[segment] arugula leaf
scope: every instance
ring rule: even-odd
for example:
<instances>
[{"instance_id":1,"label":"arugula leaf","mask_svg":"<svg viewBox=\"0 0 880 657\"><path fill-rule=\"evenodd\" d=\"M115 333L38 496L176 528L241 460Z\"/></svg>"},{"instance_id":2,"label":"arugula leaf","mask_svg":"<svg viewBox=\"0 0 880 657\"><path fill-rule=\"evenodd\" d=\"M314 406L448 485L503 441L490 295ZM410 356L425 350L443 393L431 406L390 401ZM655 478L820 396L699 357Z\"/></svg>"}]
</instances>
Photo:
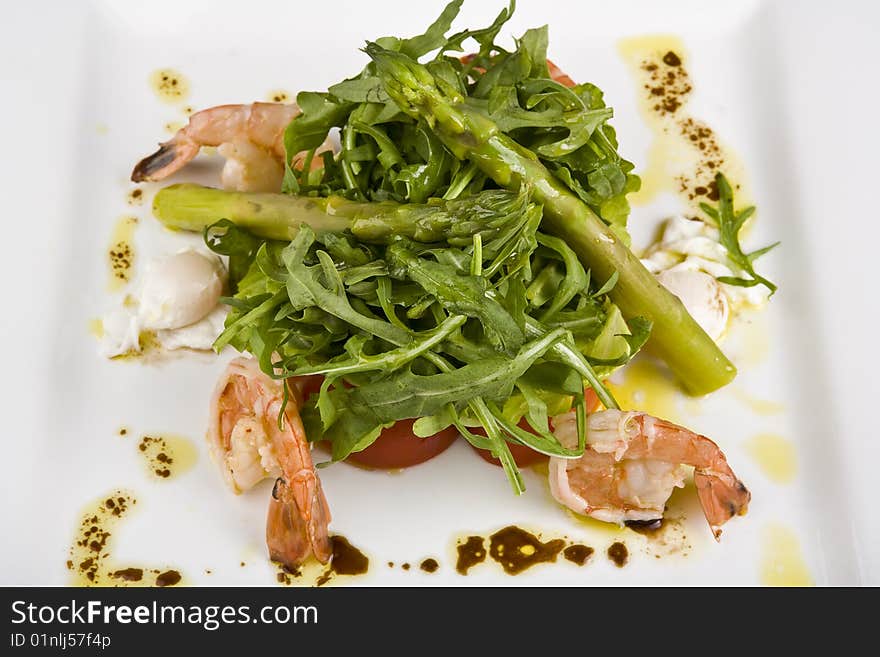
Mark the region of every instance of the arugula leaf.
<instances>
[{"instance_id":1,"label":"arugula leaf","mask_svg":"<svg viewBox=\"0 0 880 657\"><path fill-rule=\"evenodd\" d=\"M752 287L756 285L764 285L773 294L777 290L777 286L755 272L753 264L755 260L780 244L778 241L767 246L748 253L743 252L739 239L739 233L748 219L754 214L755 208L751 206L738 212L734 208L732 188L724 175L719 172L714 179L719 197L717 209L705 203L700 204L701 209L713 220L720 233L719 241L727 251L730 261L738 268L748 274L750 278L725 276L718 278L719 282L742 287Z\"/></svg>"},{"instance_id":2,"label":"arugula leaf","mask_svg":"<svg viewBox=\"0 0 880 657\"><path fill-rule=\"evenodd\" d=\"M324 438L332 442L335 459L368 446L395 418L428 416L435 419L420 424L452 423L473 443L500 456L515 490L521 492L523 484L504 440L525 444L549 454L570 455L544 428L540 413L561 412L559 404L576 392L582 377L603 390L588 362L573 351L574 337L586 335L559 322L568 312L588 321L592 338L601 333L607 298L589 289L589 276L571 260L567 245L537 231L541 208L528 202L528 195L495 190L445 206L459 227L469 222L482 226L497 224L496 232L472 232L469 247L463 249L443 242L428 245L397 238L386 246L361 243L348 233L325 233L318 237L305 225L290 244L259 240L236 226L242 253L250 259L250 266L230 304L233 308L217 346L228 344L255 354L264 372L276 377L324 374L322 390L302 412L311 440ZM573 310L560 311L548 326L536 330L526 302L526 284L540 278L549 265L562 266L567 260L570 271L564 294ZM504 408L513 396L522 397L538 435L525 436ZM486 427L487 438L469 432L458 414L463 411ZM423 309L417 317L395 310L398 305L410 310L421 304ZM536 374L554 371L558 381L550 385ZM342 379L357 386L354 390L339 385ZM529 330L532 342L524 345L524 331ZM480 323L467 323L468 316L478 319ZM543 360L563 358L558 364ZM400 206L410 212L418 206ZM216 239L208 242L221 249Z\"/></svg>"},{"instance_id":3,"label":"arugula leaf","mask_svg":"<svg viewBox=\"0 0 880 657\"><path fill-rule=\"evenodd\" d=\"M329 87L328 91L336 100L354 103L389 103L390 98L385 91L379 78L375 76L365 76L346 80Z\"/></svg>"},{"instance_id":4,"label":"arugula leaf","mask_svg":"<svg viewBox=\"0 0 880 657\"><path fill-rule=\"evenodd\" d=\"M552 303L537 316L540 321L545 322L552 320L557 313L568 305L573 298L587 289L589 282L587 274L575 253L561 239L542 234L538 236L539 244L553 250L560 256L565 268L565 274L553 298ZM606 293L601 291L596 295Z\"/></svg>"},{"instance_id":5,"label":"arugula leaf","mask_svg":"<svg viewBox=\"0 0 880 657\"><path fill-rule=\"evenodd\" d=\"M328 392L336 409L344 409L350 420L339 427L345 434L328 434L325 430L323 437L333 442L334 460L341 460L361 442L361 436L368 435L367 431L355 432L356 439L352 440L350 424L365 428L386 425L400 419L435 415L451 404L460 404L475 398L506 399L512 393L514 382L549 348L564 337L564 331L558 330L523 346L514 358L498 356L429 376L418 376L408 369L401 370L387 378L355 388L336 388Z\"/></svg>"},{"instance_id":6,"label":"arugula leaf","mask_svg":"<svg viewBox=\"0 0 880 657\"><path fill-rule=\"evenodd\" d=\"M615 368L626 364L636 355L647 342L650 336L652 325L651 321L641 317L635 317L627 321L629 332L617 334L627 345L628 350L616 358L602 358L591 356L589 359L592 364L606 368Z\"/></svg>"},{"instance_id":7,"label":"arugula leaf","mask_svg":"<svg viewBox=\"0 0 880 657\"><path fill-rule=\"evenodd\" d=\"M314 241L314 234L309 227L303 226L295 238L281 254L282 260L290 275L286 278L286 291L294 309L316 306L359 329L366 331L395 345L402 345L408 343L410 339L408 333L386 322L367 316L353 308L344 291L344 286L336 273L332 261L326 253L318 250L317 254L321 259L321 264L309 267L304 264L305 254ZM331 278L327 280L328 271L332 271ZM320 277L321 272L325 277L323 282Z\"/></svg>"},{"instance_id":8,"label":"arugula leaf","mask_svg":"<svg viewBox=\"0 0 880 657\"><path fill-rule=\"evenodd\" d=\"M459 274L453 267L418 257L406 248L402 241L388 247L386 255L392 276L413 280L450 312L464 315L478 319L490 343L498 349L512 355L523 343L523 334L512 317L501 304L487 295L488 283L485 277Z\"/></svg>"},{"instance_id":9,"label":"arugula leaf","mask_svg":"<svg viewBox=\"0 0 880 657\"><path fill-rule=\"evenodd\" d=\"M263 240L258 239L246 230L226 219L222 219L204 228L203 238L207 246L216 253L229 256L228 267L229 279L231 291L235 293L239 282L246 274L259 248L263 244Z\"/></svg>"},{"instance_id":10,"label":"arugula leaf","mask_svg":"<svg viewBox=\"0 0 880 657\"><path fill-rule=\"evenodd\" d=\"M439 17L427 28L426 32L420 35L406 39L400 42L399 51L413 58L418 58L445 45L447 41L445 36L451 27L452 23L459 13L463 0L451 0L446 6Z\"/></svg>"},{"instance_id":11,"label":"arugula leaf","mask_svg":"<svg viewBox=\"0 0 880 657\"><path fill-rule=\"evenodd\" d=\"M608 123L613 111L606 107L599 89L587 82L570 89L550 79L547 61L548 31L546 26L528 30L517 40L515 49L509 52L495 42L501 29L512 16L516 4L512 1L488 27L447 34L462 5L460 0L449 3L423 34L411 38L383 37L374 44L414 60L437 51L425 65L438 88L448 97L464 97L466 102L490 116L504 132L529 149L628 243L625 224L630 209L625 196L639 187L632 165L618 155L615 133ZM287 193L326 195L332 193L358 199L422 202L434 196L449 199L493 187L492 181L472 163L462 162L440 143L433 131L409 118L389 96L374 63L368 63L360 73L328 88L328 93L306 94L299 100L304 114L294 119L285 135L288 156L318 147L332 127L341 127L341 150L332 162L324 155L324 169L296 174L288 166L282 188ZM462 60L445 54L450 51L462 51L469 40L477 45L477 53Z\"/></svg>"},{"instance_id":12,"label":"arugula leaf","mask_svg":"<svg viewBox=\"0 0 880 657\"><path fill-rule=\"evenodd\" d=\"M297 95L297 102L302 112L290 122L284 132L285 164L285 173L281 190L286 193L295 193L299 191L300 186L291 164L293 157L298 153L318 148L326 139L331 129L342 125L355 105L335 100L328 93L302 92Z\"/></svg>"},{"instance_id":13,"label":"arugula leaf","mask_svg":"<svg viewBox=\"0 0 880 657\"><path fill-rule=\"evenodd\" d=\"M480 47L478 52L470 61L468 65L469 70L475 66L481 66L484 59L489 55L492 50L501 50L494 42L502 27L512 16L515 10L515 0L510 0L508 7L499 12L492 24L484 28L473 30L464 30L449 37L438 54L438 58L448 51L461 51L463 43L469 39L474 40Z\"/></svg>"},{"instance_id":14,"label":"arugula leaf","mask_svg":"<svg viewBox=\"0 0 880 657\"><path fill-rule=\"evenodd\" d=\"M283 138L288 158L282 192L319 198L301 200L348 222L349 231L316 233L306 224L287 245L258 238L241 229L220 221L205 238L211 247L235 259L236 290L226 328L216 343L251 352L269 376L324 375L322 388L300 409L310 440L330 440L334 461L369 446L387 426L400 419L417 418L416 434L427 435L454 425L469 442L498 456L516 493L525 487L507 444L523 444L547 454L572 458L585 449L585 390L592 387L610 409L618 406L599 378L628 361L645 342L652 326L639 318L627 321L610 298L618 276L595 282L565 240L540 231L544 208L529 199L535 189L523 184L518 192L502 190L477 163L457 157L458 148L439 136L434 121L406 114L393 98L375 61L324 92L304 92L297 97L303 112L289 123ZM632 165L618 155L615 132L608 123L613 114L594 85L582 84L570 89L549 78L547 26L524 32L510 52L495 42L514 9L513 1L485 28L449 33L463 3L453 0L423 34L411 38L383 37L367 47L368 53L380 48L409 61L426 58L422 70L438 93L472 108L476 126L488 121L528 157L540 162L625 238L626 194L639 187ZM578 412L579 443L573 450L562 446L549 429L548 416L573 408ZM323 167L309 168L319 146L338 127L341 151L319 155ZM465 50L469 40L476 54L460 59L446 53ZM292 169L292 156L305 152L304 166ZM532 432L516 425L525 416ZM468 430L482 425L485 436Z\"/></svg>"},{"instance_id":15,"label":"arugula leaf","mask_svg":"<svg viewBox=\"0 0 880 657\"><path fill-rule=\"evenodd\" d=\"M601 296L606 295L614 288L618 280L619 276L619 272L615 271L608 279L593 295L593 296L597 297Z\"/></svg>"}]
</instances>

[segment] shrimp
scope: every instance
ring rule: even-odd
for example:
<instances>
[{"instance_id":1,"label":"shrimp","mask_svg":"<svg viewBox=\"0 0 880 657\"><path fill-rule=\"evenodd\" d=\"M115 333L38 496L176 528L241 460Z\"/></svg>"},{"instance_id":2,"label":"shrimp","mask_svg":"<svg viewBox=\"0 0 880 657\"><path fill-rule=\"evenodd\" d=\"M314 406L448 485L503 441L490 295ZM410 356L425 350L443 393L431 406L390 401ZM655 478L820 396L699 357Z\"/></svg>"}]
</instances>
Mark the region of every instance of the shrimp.
<instances>
[{"instance_id":1,"label":"shrimp","mask_svg":"<svg viewBox=\"0 0 880 657\"><path fill-rule=\"evenodd\" d=\"M331 518L329 508L311 458L309 447L298 411L298 401L295 396L289 399L283 414L283 425L279 428L278 417L283 401L283 384L262 373L255 359L237 358L231 362L217 384L211 403L211 422L207 436L213 459L221 465L225 479L236 494L249 489L265 478L275 478L267 519L267 542L271 558L293 568L312 554L324 564L328 561L332 552L328 529Z\"/></svg>"},{"instance_id":2,"label":"shrimp","mask_svg":"<svg viewBox=\"0 0 880 657\"><path fill-rule=\"evenodd\" d=\"M686 473L682 465L694 466L694 480L704 514L716 539L720 538L722 525L734 516L746 514L751 494L734 474L718 446L710 439L685 428L643 413L610 409L590 414L587 426L587 448L583 456L576 459L550 458L549 474L551 493L557 501L576 512L607 522L648 521L662 518L666 502L675 487L683 487ZM574 446L577 441L576 420L573 411L553 419L554 433L563 445Z\"/></svg>"},{"instance_id":3,"label":"shrimp","mask_svg":"<svg viewBox=\"0 0 880 657\"><path fill-rule=\"evenodd\" d=\"M548 71L551 79L566 87L572 88L576 86L575 81L563 71L553 62L547 58ZM473 60L476 55L474 54L469 54L461 57L460 60L463 64L467 64ZM483 68L477 69L482 72Z\"/></svg>"},{"instance_id":4,"label":"shrimp","mask_svg":"<svg viewBox=\"0 0 880 657\"><path fill-rule=\"evenodd\" d=\"M241 191L279 191L283 177L285 152L283 138L285 129L292 119L301 113L297 105L291 104L256 102L250 105L240 104L221 105L200 111L191 116L188 124L177 132L171 139L161 144L157 151L143 159L134 168L131 177L133 182L159 181L175 173L196 157L201 148L207 146L219 146L218 152L227 159L220 177L223 188ZM321 151L333 148L328 141L317 150ZM321 158L314 158L313 168L321 163ZM302 162L302 154L298 154L294 162Z\"/></svg>"},{"instance_id":5,"label":"shrimp","mask_svg":"<svg viewBox=\"0 0 880 657\"><path fill-rule=\"evenodd\" d=\"M547 64L551 79L567 87L571 88L576 86L576 82L556 65L555 63L548 59Z\"/></svg>"}]
</instances>

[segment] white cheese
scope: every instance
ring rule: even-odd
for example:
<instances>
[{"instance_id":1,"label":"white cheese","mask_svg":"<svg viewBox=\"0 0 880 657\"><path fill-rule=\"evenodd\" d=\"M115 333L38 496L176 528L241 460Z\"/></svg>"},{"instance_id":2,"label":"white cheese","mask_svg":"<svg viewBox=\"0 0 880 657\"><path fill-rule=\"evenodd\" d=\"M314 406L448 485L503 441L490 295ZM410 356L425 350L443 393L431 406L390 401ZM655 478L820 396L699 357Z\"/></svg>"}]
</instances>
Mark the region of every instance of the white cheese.
<instances>
[{"instance_id":1,"label":"white cheese","mask_svg":"<svg viewBox=\"0 0 880 657\"><path fill-rule=\"evenodd\" d=\"M210 350L214 342L223 330L225 321L228 311L228 307L218 304L207 316L192 324L175 329L157 331L157 338L163 348L170 350L185 348L201 350Z\"/></svg>"},{"instance_id":2,"label":"white cheese","mask_svg":"<svg viewBox=\"0 0 880 657\"><path fill-rule=\"evenodd\" d=\"M719 242L719 229L702 221L674 215L664 223L659 239L646 250L642 263L657 276L661 283L680 298L690 313L714 340L719 340L724 333L730 316L746 307L760 307L767 301L770 292L763 286L741 287L718 282L717 278L727 276L737 277L743 275L729 260L727 251Z\"/></svg>"},{"instance_id":3,"label":"white cheese","mask_svg":"<svg viewBox=\"0 0 880 657\"><path fill-rule=\"evenodd\" d=\"M100 344L100 350L103 355L110 358L127 353L140 351L139 337L141 332L137 316L128 309L123 307L109 312L102 317L102 334Z\"/></svg>"},{"instance_id":4,"label":"white cheese","mask_svg":"<svg viewBox=\"0 0 880 657\"><path fill-rule=\"evenodd\" d=\"M674 268L657 273L657 278L667 289L678 297L695 320L713 340L718 341L725 331L729 317L729 301L714 277L702 271L678 269Z\"/></svg>"},{"instance_id":5,"label":"white cheese","mask_svg":"<svg viewBox=\"0 0 880 657\"><path fill-rule=\"evenodd\" d=\"M166 350L186 348L208 351L223 329L228 308L218 302L226 283L226 271L220 259L212 254L204 254L192 249L186 249L177 253L155 259L146 266L140 287L132 302L109 312L102 318L103 330L100 350L107 358L140 351L140 336L145 331L154 331L159 344Z\"/></svg>"},{"instance_id":6,"label":"white cheese","mask_svg":"<svg viewBox=\"0 0 880 657\"><path fill-rule=\"evenodd\" d=\"M143 326L148 329L175 329L195 323L207 315L217 304L225 283L225 271L219 259L215 256L204 255L192 249L186 249L175 254L154 259L146 268L140 294L139 315Z\"/></svg>"}]
</instances>

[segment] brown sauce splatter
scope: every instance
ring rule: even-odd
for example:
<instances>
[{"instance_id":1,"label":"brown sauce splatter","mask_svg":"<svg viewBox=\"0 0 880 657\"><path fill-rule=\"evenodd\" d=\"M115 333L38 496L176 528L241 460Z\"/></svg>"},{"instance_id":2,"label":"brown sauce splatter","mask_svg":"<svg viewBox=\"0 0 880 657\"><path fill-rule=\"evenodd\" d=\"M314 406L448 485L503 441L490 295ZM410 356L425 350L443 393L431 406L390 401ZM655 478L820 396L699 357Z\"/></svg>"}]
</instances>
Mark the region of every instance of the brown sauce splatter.
<instances>
[{"instance_id":1,"label":"brown sauce splatter","mask_svg":"<svg viewBox=\"0 0 880 657\"><path fill-rule=\"evenodd\" d=\"M544 543L536 536L516 526L509 526L491 535L489 552L490 556L502 566L506 573L513 575L517 574L539 563L554 562L565 545L565 541L561 539L554 539Z\"/></svg>"},{"instance_id":2,"label":"brown sauce splatter","mask_svg":"<svg viewBox=\"0 0 880 657\"><path fill-rule=\"evenodd\" d=\"M189 468L195 463L197 456L196 449L188 439L170 435L146 435L142 437L138 445L138 450L144 458L148 469L151 474L161 479L166 479Z\"/></svg>"},{"instance_id":3,"label":"brown sauce splatter","mask_svg":"<svg viewBox=\"0 0 880 657\"><path fill-rule=\"evenodd\" d=\"M484 561L486 557L483 537L477 536L468 536L464 543L457 544L457 554L456 571L461 575L467 575L470 568Z\"/></svg>"},{"instance_id":4,"label":"brown sauce splatter","mask_svg":"<svg viewBox=\"0 0 880 657\"><path fill-rule=\"evenodd\" d=\"M173 586L177 584L181 581L181 574L176 570L167 570L157 575L156 580L155 579L156 586L161 587Z\"/></svg>"},{"instance_id":5,"label":"brown sauce splatter","mask_svg":"<svg viewBox=\"0 0 880 657\"><path fill-rule=\"evenodd\" d=\"M640 534L646 538L645 549L646 553L658 559L663 557L676 556L687 557L692 549L692 545L687 535L686 528L683 522L683 516L679 516L680 511L671 511L667 510L667 514L661 519L653 521L637 522L626 522L628 529Z\"/></svg>"},{"instance_id":6,"label":"brown sauce splatter","mask_svg":"<svg viewBox=\"0 0 880 657\"><path fill-rule=\"evenodd\" d=\"M334 573L342 575L357 575L366 573L369 566L369 560L367 556L356 547L351 544L345 537L337 535L331 538L333 551L331 563Z\"/></svg>"},{"instance_id":7,"label":"brown sauce splatter","mask_svg":"<svg viewBox=\"0 0 880 657\"><path fill-rule=\"evenodd\" d=\"M662 61L666 64L671 67L677 67L681 65L681 60L679 56L673 51L668 51L663 57Z\"/></svg>"},{"instance_id":8,"label":"brown sauce splatter","mask_svg":"<svg viewBox=\"0 0 880 657\"><path fill-rule=\"evenodd\" d=\"M186 77L179 73L171 69L160 69L152 73L150 77L150 84L158 98L164 102L169 103L176 103L185 101L189 94L189 83Z\"/></svg>"},{"instance_id":9,"label":"brown sauce splatter","mask_svg":"<svg viewBox=\"0 0 880 657\"><path fill-rule=\"evenodd\" d=\"M142 581L144 572L142 568L125 568L112 572L111 577L131 582Z\"/></svg>"},{"instance_id":10,"label":"brown sauce splatter","mask_svg":"<svg viewBox=\"0 0 880 657\"><path fill-rule=\"evenodd\" d=\"M618 568L622 568L628 562L629 556L628 550L625 544L621 542L614 542L607 550L607 556Z\"/></svg>"},{"instance_id":11,"label":"brown sauce splatter","mask_svg":"<svg viewBox=\"0 0 880 657\"><path fill-rule=\"evenodd\" d=\"M143 191L141 188L133 188L127 195L127 203L132 206L138 206L142 205L144 200Z\"/></svg>"},{"instance_id":12,"label":"brown sauce splatter","mask_svg":"<svg viewBox=\"0 0 880 657\"><path fill-rule=\"evenodd\" d=\"M594 548L581 544L574 544L566 547L563 551L563 555L565 559L579 566L583 566L590 558L594 552Z\"/></svg>"},{"instance_id":13,"label":"brown sauce splatter","mask_svg":"<svg viewBox=\"0 0 880 657\"><path fill-rule=\"evenodd\" d=\"M715 202L719 197L714 179L716 172L725 166L725 153L714 131L704 122L683 114L680 110L686 105L693 90L692 82L679 54L669 49L661 58L659 53L642 61L641 68L647 78L643 86L649 99L650 108L658 117L668 117L674 121L674 130L678 131L682 139L694 149L696 155L693 166L675 178L680 192L691 201L702 197Z\"/></svg>"},{"instance_id":14,"label":"brown sauce splatter","mask_svg":"<svg viewBox=\"0 0 880 657\"><path fill-rule=\"evenodd\" d=\"M175 462L166 452L166 447L165 442L162 438L149 436L144 436L138 446L139 451L144 454L148 460L152 473L161 478L168 478L171 474L170 466Z\"/></svg>"},{"instance_id":15,"label":"brown sauce splatter","mask_svg":"<svg viewBox=\"0 0 880 657\"><path fill-rule=\"evenodd\" d=\"M660 62L652 58L646 59L641 63L641 69L645 74L647 79L643 87L653 102L651 107L654 112L662 116L675 115L686 102L693 89L688 72L682 65L682 60L676 52L668 51L662 58Z\"/></svg>"},{"instance_id":16,"label":"brown sauce splatter","mask_svg":"<svg viewBox=\"0 0 880 657\"><path fill-rule=\"evenodd\" d=\"M689 113L687 107L694 89L683 44L680 39L666 36L650 36L626 39L621 42L621 51L636 72L640 87L640 105L655 135L646 165L640 174L643 178L643 189L634 197L641 203L650 202L661 190L680 194L693 212L702 218L698 203L705 201L717 201L718 195L714 180L717 171L724 171L734 188L742 193L743 166L736 155L724 145L710 126Z\"/></svg>"},{"instance_id":17,"label":"brown sauce splatter","mask_svg":"<svg viewBox=\"0 0 880 657\"><path fill-rule=\"evenodd\" d=\"M181 582L181 574L175 570L162 571L158 569L119 565L112 563L112 540L118 524L137 502L132 494L118 489L87 508L77 528L66 565L72 576L71 583L76 586L152 586L153 580L145 576L149 574L156 577L156 585L167 586Z\"/></svg>"},{"instance_id":18,"label":"brown sauce splatter","mask_svg":"<svg viewBox=\"0 0 880 657\"><path fill-rule=\"evenodd\" d=\"M405 571L406 571L410 570L411 566L409 563L403 563L401 566L401 568Z\"/></svg>"},{"instance_id":19,"label":"brown sauce splatter","mask_svg":"<svg viewBox=\"0 0 880 657\"><path fill-rule=\"evenodd\" d=\"M130 281L135 257L133 243L134 228L138 225L138 217L125 216L118 220L111 237L111 244L108 250L108 258L111 270L111 289L116 291Z\"/></svg>"},{"instance_id":20,"label":"brown sauce splatter","mask_svg":"<svg viewBox=\"0 0 880 657\"><path fill-rule=\"evenodd\" d=\"M704 122L689 117L679 121L678 126L681 136L688 141L698 153L697 161L692 172L678 176L679 190L686 195L690 201L698 197L705 197L710 200L717 201L719 196L714 177L716 173L725 163L722 147L713 130Z\"/></svg>"},{"instance_id":21,"label":"brown sauce splatter","mask_svg":"<svg viewBox=\"0 0 880 657\"><path fill-rule=\"evenodd\" d=\"M302 577L302 570L298 567L293 567L277 563L278 569L276 577L277 581L282 584L290 585L293 579Z\"/></svg>"},{"instance_id":22,"label":"brown sauce splatter","mask_svg":"<svg viewBox=\"0 0 880 657\"><path fill-rule=\"evenodd\" d=\"M420 566L421 570L427 573L433 573L437 571L439 567L439 563L435 559L431 558L427 558L421 562Z\"/></svg>"},{"instance_id":23,"label":"brown sauce splatter","mask_svg":"<svg viewBox=\"0 0 880 657\"><path fill-rule=\"evenodd\" d=\"M133 253L130 245L126 242L119 242L112 246L109 252L109 256L114 276L118 279L127 282L129 279L129 271L131 267L133 257Z\"/></svg>"},{"instance_id":24,"label":"brown sauce splatter","mask_svg":"<svg viewBox=\"0 0 880 657\"><path fill-rule=\"evenodd\" d=\"M92 508L84 515L77 530L76 538L70 549L70 558L67 562L67 566L74 574L79 585L103 584L110 573L105 565L109 557L110 540L116 525L121 518L123 518L135 501L131 495L123 491L115 491Z\"/></svg>"},{"instance_id":25,"label":"brown sauce splatter","mask_svg":"<svg viewBox=\"0 0 880 657\"><path fill-rule=\"evenodd\" d=\"M291 102L291 94L284 90L274 90L269 92L266 97L269 102L282 103L286 103Z\"/></svg>"},{"instance_id":26,"label":"brown sauce splatter","mask_svg":"<svg viewBox=\"0 0 880 657\"><path fill-rule=\"evenodd\" d=\"M356 576L367 573L369 568L369 558L359 549L353 545L344 537L340 535L331 536L332 552L331 560L326 569L316 581L316 586L322 586L336 575Z\"/></svg>"},{"instance_id":27,"label":"brown sauce splatter","mask_svg":"<svg viewBox=\"0 0 880 657\"><path fill-rule=\"evenodd\" d=\"M134 234L139 221L136 216L125 215L118 218L114 225L110 238L107 253L108 262L110 266L110 278L108 287L111 292L121 291L131 279L135 261Z\"/></svg>"},{"instance_id":28,"label":"brown sauce splatter","mask_svg":"<svg viewBox=\"0 0 880 657\"><path fill-rule=\"evenodd\" d=\"M663 530L665 525L663 517L658 519L650 520L631 520L625 521L626 527L635 532L650 537L655 536Z\"/></svg>"}]
</instances>

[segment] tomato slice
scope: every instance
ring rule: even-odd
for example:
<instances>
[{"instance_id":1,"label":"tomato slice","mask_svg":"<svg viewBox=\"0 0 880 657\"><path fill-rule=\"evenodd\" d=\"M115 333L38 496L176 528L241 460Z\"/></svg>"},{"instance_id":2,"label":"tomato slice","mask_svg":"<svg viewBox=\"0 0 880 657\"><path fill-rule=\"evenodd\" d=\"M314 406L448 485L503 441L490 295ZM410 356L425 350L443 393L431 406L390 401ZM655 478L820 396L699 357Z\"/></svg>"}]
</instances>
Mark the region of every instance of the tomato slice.
<instances>
[{"instance_id":1,"label":"tomato slice","mask_svg":"<svg viewBox=\"0 0 880 657\"><path fill-rule=\"evenodd\" d=\"M287 378L287 384L290 391L297 395L299 404L304 403L313 394L318 394L324 379L323 375L315 374L317 375L308 375L292 377Z\"/></svg>"},{"instance_id":2,"label":"tomato slice","mask_svg":"<svg viewBox=\"0 0 880 657\"><path fill-rule=\"evenodd\" d=\"M448 449L459 435L457 429L450 427L430 437L420 438L414 435L413 426L415 419L397 421L392 427L383 430L375 442L363 450L349 455L346 460L365 467L380 469L396 469L410 467L427 461ZM288 383L292 391L298 396L301 403L320 390L324 378L321 374L289 378ZM325 446L330 446L324 441Z\"/></svg>"},{"instance_id":3,"label":"tomato slice","mask_svg":"<svg viewBox=\"0 0 880 657\"><path fill-rule=\"evenodd\" d=\"M518 467L524 467L548 461L549 457L526 446L508 442L508 446L515 462ZM587 413L595 412L601 405L593 389L586 389L586 409ZM496 466L501 466L500 460L492 456L490 451L477 448L471 445L475 452L484 460ZM531 428L526 419L522 418L518 424L521 429L531 432ZM480 426L470 429L473 433L485 436L485 432Z\"/></svg>"},{"instance_id":4,"label":"tomato slice","mask_svg":"<svg viewBox=\"0 0 880 657\"><path fill-rule=\"evenodd\" d=\"M362 466L380 469L394 469L410 467L428 461L449 448L459 435L457 429L450 427L430 437L422 438L415 436L413 432L414 419L398 420L392 427L384 429L376 441L362 451L352 453L345 459Z\"/></svg>"},{"instance_id":5,"label":"tomato slice","mask_svg":"<svg viewBox=\"0 0 880 657\"><path fill-rule=\"evenodd\" d=\"M518 444L508 443L508 447L517 466L521 468L527 467L535 464L547 462L549 460L549 456L540 453L528 447ZM472 449L484 460L489 463L500 467L502 465L500 460L492 456L488 450L479 449L471 445Z\"/></svg>"},{"instance_id":6,"label":"tomato slice","mask_svg":"<svg viewBox=\"0 0 880 657\"><path fill-rule=\"evenodd\" d=\"M515 462L518 467L525 467L549 460L549 457L526 446L508 442L508 447ZM490 451L478 448L471 445L472 449L484 460L492 464L500 467L501 463L499 459L493 457ZM518 424L521 429L531 432L531 428L525 418L522 418ZM486 436L485 430L481 427L474 427L469 430L476 435Z\"/></svg>"}]
</instances>

